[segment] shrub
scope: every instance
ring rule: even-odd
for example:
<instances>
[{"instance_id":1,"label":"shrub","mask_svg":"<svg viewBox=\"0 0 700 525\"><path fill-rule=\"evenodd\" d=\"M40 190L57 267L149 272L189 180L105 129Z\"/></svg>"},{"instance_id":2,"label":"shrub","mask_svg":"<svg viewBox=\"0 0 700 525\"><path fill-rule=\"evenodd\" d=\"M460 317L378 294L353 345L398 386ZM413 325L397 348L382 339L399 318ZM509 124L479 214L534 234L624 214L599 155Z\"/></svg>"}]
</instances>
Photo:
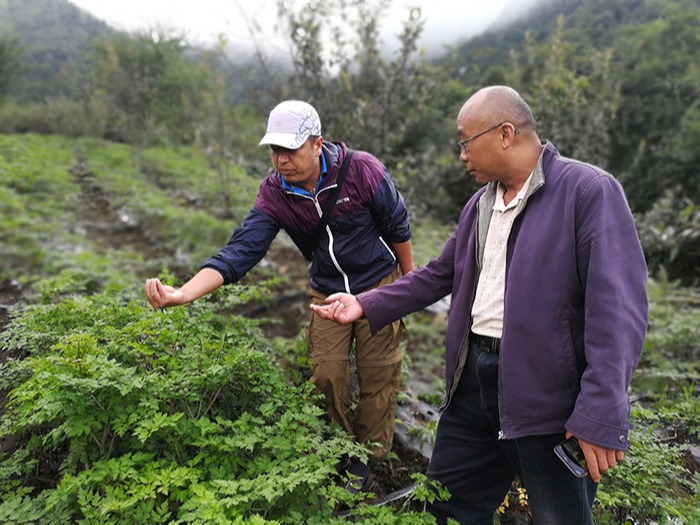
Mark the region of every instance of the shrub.
<instances>
[{"instance_id":1,"label":"shrub","mask_svg":"<svg viewBox=\"0 0 700 525\"><path fill-rule=\"evenodd\" d=\"M319 399L308 381L297 386L285 380L254 321L216 314L213 303L203 302L158 312L143 306L132 291L113 289L87 296L56 293L57 302L26 306L0 338L6 361L0 368L0 388L9 394L0 429L0 522L7 523L271 523L343 523L332 514L341 500L356 511L356 523L433 523L432 517L407 510L358 506L369 494L351 495L334 482L335 465L342 454L365 457L367 451L325 420ZM416 491L422 499L437 497L430 490Z\"/></svg>"},{"instance_id":2,"label":"shrub","mask_svg":"<svg viewBox=\"0 0 700 525\"><path fill-rule=\"evenodd\" d=\"M105 294L62 300L59 304L29 307L2 339L7 352L23 347L29 358L7 364L23 372L11 390L0 437L12 445L0 459L0 517L21 514L26 523L37 512L53 523L80 519L96 523L234 520L258 515L289 522L290 516L329 515L339 494L329 479L339 454L359 452L349 440L325 423L309 385L295 388L283 381L265 348L255 323L239 318L221 319L206 304L155 312L128 298Z\"/></svg>"},{"instance_id":3,"label":"shrub","mask_svg":"<svg viewBox=\"0 0 700 525\"><path fill-rule=\"evenodd\" d=\"M598 492L596 505L597 517L596 523L604 524L650 523L693 523L692 516L697 516L698 500L697 484L698 476L690 473L684 466L682 458L685 446L663 444L655 431L658 421L651 411L637 407L633 411L633 423L641 429L630 432L630 449L621 465L609 471L603 479Z\"/></svg>"},{"instance_id":4,"label":"shrub","mask_svg":"<svg viewBox=\"0 0 700 525\"><path fill-rule=\"evenodd\" d=\"M698 279L697 269L700 265L700 207L685 195L685 188L675 187L664 192L651 208L637 219L640 236L651 272L656 274L663 266L672 279L684 279L687 283Z\"/></svg>"}]
</instances>

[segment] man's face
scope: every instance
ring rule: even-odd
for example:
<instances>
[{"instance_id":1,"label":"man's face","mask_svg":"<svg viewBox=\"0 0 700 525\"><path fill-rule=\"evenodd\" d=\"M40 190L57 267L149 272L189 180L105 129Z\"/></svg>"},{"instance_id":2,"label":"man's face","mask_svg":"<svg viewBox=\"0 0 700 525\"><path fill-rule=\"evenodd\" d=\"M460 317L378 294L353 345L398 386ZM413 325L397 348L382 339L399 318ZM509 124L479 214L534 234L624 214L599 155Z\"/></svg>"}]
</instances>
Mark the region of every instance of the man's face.
<instances>
[{"instance_id":1,"label":"man's face","mask_svg":"<svg viewBox=\"0 0 700 525\"><path fill-rule=\"evenodd\" d=\"M477 120L459 119L458 124L458 129L460 148L460 159L467 169L477 182L486 183L494 179L491 168L494 160L498 159L498 146L500 142L500 128L502 124L494 124Z\"/></svg>"},{"instance_id":2,"label":"man's face","mask_svg":"<svg viewBox=\"0 0 700 525\"><path fill-rule=\"evenodd\" d=\"M287 182L302 187L308 191L312 191L316 184L320 173L319 157L321 153L322 138L320 137L315 140L308 140L297 149L293 150L288 149L278 146L270 145L270 157L275 168Z\"/></svg>"}]
</instances>

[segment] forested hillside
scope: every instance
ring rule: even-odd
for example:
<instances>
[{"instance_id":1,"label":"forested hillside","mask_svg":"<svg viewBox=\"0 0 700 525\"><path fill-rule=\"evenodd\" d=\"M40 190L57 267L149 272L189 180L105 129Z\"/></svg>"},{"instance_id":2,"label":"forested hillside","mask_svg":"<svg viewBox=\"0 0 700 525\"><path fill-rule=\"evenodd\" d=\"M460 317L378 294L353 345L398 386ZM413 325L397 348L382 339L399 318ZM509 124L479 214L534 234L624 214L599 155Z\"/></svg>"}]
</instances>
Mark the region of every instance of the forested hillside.
<instances>
[{"instance_id":1,"label":"forested hillside","mask_svg":"<svg viewBox=\"0 0 700 525\"><path fill-rule=\"evenodd\" d=\"M69 81L63 76L81 74L89 56L90 48L98 38L111 35L115 32L108 25L66 1L46 0L0 0L0 49L4 42L15 40L16 44L17 71L9 91L13 98L22 103L43 100L47 97L61 94ZM1 57L0 59L0 72L3 71Z\"/></svg>"},{"instance_id":2,"label":"forested hillside","mask_svg":"<svg viewBox=\"0 0 700 525\"><path fill-rule=\"evenodd\" d=\"M623 184L636 220L649 269L650 325L641 363L633 381L632 448L624 463L603 479L595 509L597 524L700 524L700 172L700 0L543 0L525 16L451 48L438 60L426 60L418 44L424 21L416 10L405 19L397 53L384 53L378 30L392 13L391 2L302 2L287 5L276 22L289 37L290 58L283 69L261 50L253 67L232 64L225 38L211 49L195 48L181 31L161 29L135 34L116 32L64 0L0 0L0 523L343 523L349 508L355 523L409 524L432 523L420 505L434 494L426 489L423 460L398 447L378 475L375 493L347 497L332 479L336 460L343 453L366 454L319 417L319 401L308 388L309 362L303 335L306 321L306 264L282 234L262 263L241 282L187 307L154 312L143 299L143 279L159 275L174 286L184 283L245 218L270 158L258 145L269 109L285 97L309 100L320 112L326 138L371 151L385 162L411 210L417 264L436 256L476 184L457 159L455 117L463 102L476 90L490 84L511 84L531 104L541 135L567 155L606 167ZM402 402L407 413L415 413L416 400L437 406L443 394L444 313L428 311L407 318L406 362ZM527 495L515 484L498 515L501 525L527 524ZM432 446L433 421L400 421L419 448ZM381 507L372 506L378 495L416 483L412 497Z\"/></svg>"}]
</instances>

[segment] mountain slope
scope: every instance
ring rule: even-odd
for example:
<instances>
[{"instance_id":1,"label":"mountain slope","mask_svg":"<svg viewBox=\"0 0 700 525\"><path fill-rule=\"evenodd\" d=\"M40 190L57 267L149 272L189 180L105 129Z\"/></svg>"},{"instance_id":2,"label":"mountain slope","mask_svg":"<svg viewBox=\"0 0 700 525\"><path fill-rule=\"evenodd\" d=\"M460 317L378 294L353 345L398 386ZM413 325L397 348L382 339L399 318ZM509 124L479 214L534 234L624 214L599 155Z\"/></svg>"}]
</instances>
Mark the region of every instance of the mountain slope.
<instances>
[{"instance_id":1,"label":"mountain slope","mask_svg":"<svg viewBox=\"0 0 700 525\"><path fill-rule=\"evenodd\" d=\"M540 0L536 4L520 17L515 19L507 15L507 10L504 10L504 17L483 34L457 46L456 51L459 58L458 62L470 64L470 70L484 71L507 63L511 50L520 50L528 37L536 43L542 43L556 30L558 18L562 17L568 41L576 45L582 54L591 49L600 49L612 46L627 27L638 25L659 18L661 12L668 3L663 0ZM688 4L699 4L698 0L688 0Z\"/></svg>"},{"instance_id":2,"label":"mountain slope","mask_svg":"<svg viewBox=\"0 0 700 525\"><path fill-rule=\"evenodd\" d=\"M20 101L40 101L48 95L56 93L60 88L61 70L71 61L79 68L87 59L90 46L95 39L115 32L108 25L65 0L0 0L0 36L15 38L19 44L21 69L13 84L12 94Z\"/></svg>"}]
</instances>

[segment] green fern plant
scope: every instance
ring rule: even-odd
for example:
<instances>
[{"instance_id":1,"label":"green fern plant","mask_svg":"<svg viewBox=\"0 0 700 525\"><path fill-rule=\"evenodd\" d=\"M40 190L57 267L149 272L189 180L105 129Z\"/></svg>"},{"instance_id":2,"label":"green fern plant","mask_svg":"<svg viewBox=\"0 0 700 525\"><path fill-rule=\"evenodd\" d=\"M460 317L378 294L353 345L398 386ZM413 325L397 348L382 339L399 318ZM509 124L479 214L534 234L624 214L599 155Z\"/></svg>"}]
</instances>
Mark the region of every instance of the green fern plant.
<instances>
[{"instance_id":1,"label":"green fern plant","mask_svg":"<svg viewBox=\"0 0 700 525\"><path fill-rule=\"evenodd\" d=\"M337 460L343 453L366 458L367 451L325 420L320 401L309 382L295 385L285 380L254 321L216 313L212 304L205 302L158 312L143 306L143 300L127 290L117 293L110 291L88 296L61 297L59 303L28 305L0 338L3 349L26 357L4 363L8 401L0 423L0 440L6 444L0 457L0 520L4 523L301 523L334 523L333 511L341 502L351 508L361 506L370 494L350 495L333 480ZM368 523L432 523L429 515L368 506L361 514Z\"/></svg>"}]
</instances>

